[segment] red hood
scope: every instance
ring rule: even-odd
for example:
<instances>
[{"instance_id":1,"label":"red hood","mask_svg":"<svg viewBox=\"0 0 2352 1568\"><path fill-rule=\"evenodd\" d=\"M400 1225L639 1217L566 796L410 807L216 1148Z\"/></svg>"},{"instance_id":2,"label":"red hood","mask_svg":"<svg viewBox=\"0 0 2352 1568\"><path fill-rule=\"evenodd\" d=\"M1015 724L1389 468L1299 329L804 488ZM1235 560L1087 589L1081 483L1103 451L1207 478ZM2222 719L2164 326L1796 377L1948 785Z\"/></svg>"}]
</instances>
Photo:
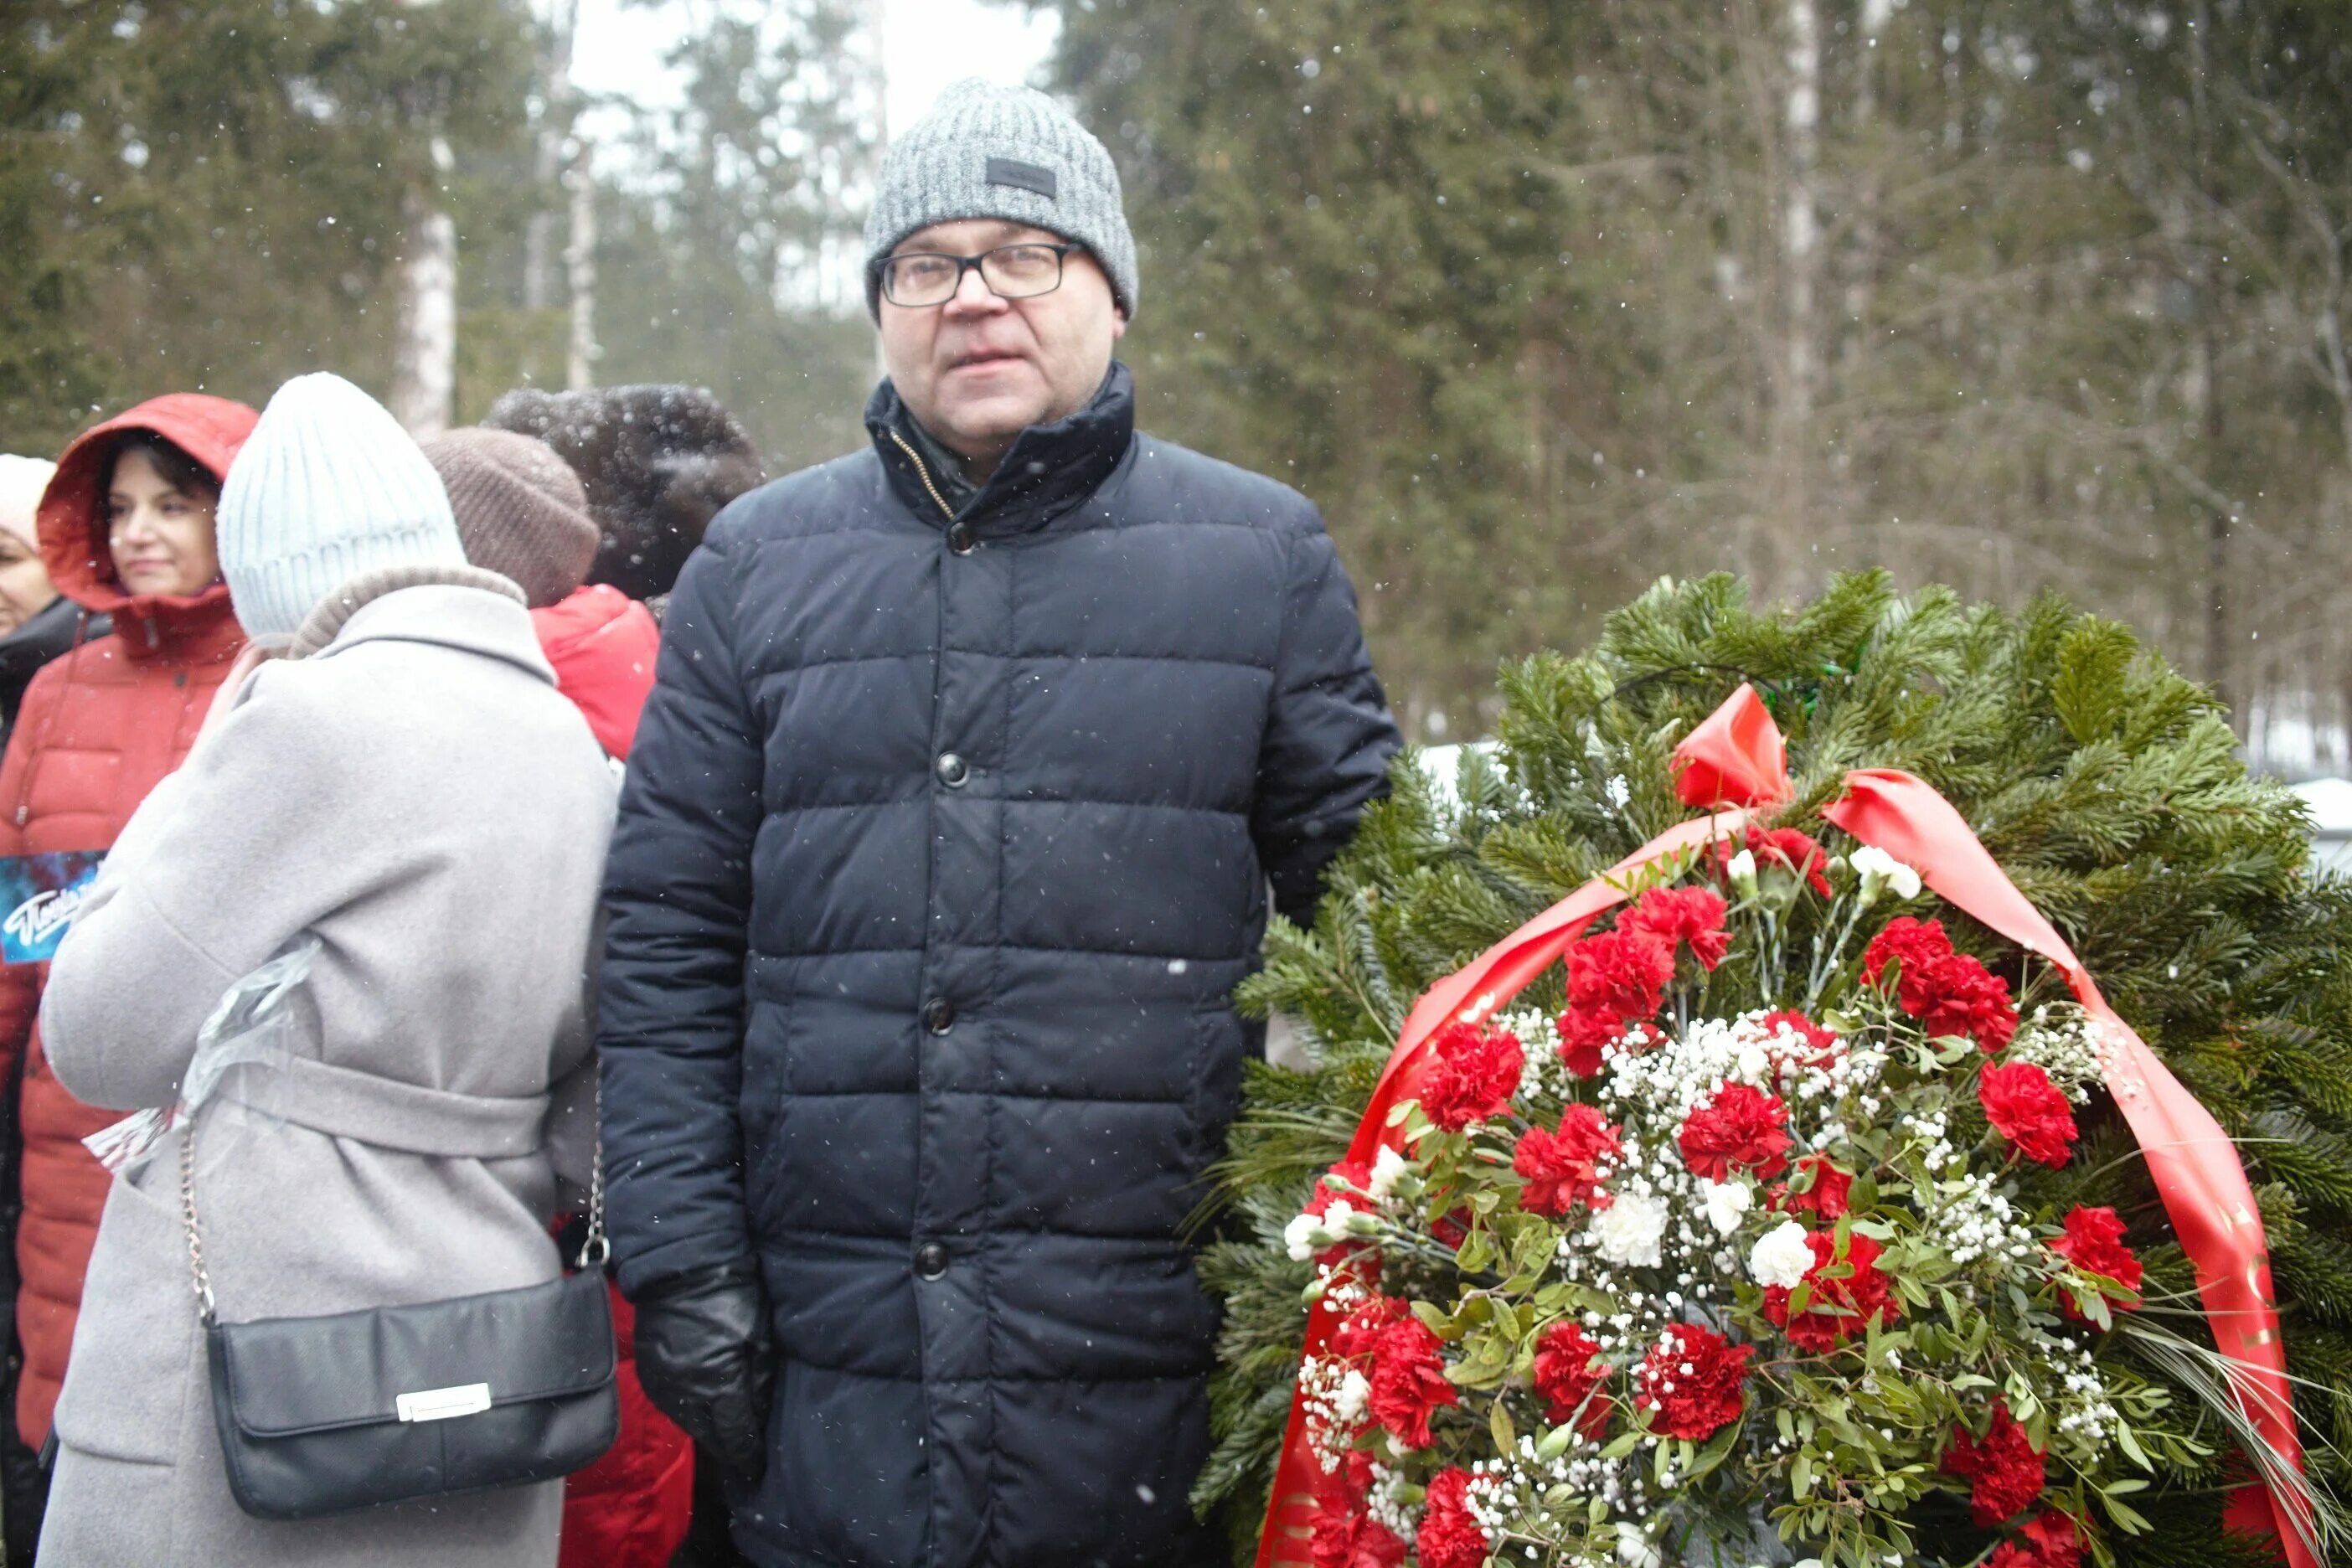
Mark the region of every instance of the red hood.
<instances>
[{"instance_id":1,"label":"red hood","mask_svg":"<svg viewBox=\"0 0 2352 1568\"><path fill-rule=\"evenodd\" d=\"M133 595L126 593L115 576L106 542L107 525L100 481L119 439L127 432L149 432L169 439L221 480L257 420L257 413L241 403L200 394L173 394L147 401L84 432L66 449L45 492L37 516L38 537L51 580L63 594L93 612L112 615L121 632L132 622L145 622L152 633L145 638L125 637L133 646L156 643L158 634L179 636L212 628L231 616L226 585L216 583L197 595Z\"/></svg>"},{"instance_id":2,"label":"red hood","mask_svg":"<svg viewBox=\"0 0 2352 1568\"><path fill-rule=\"evenodd\" d=\"M577 706L608 754L626 761L640 711L653 684L660 631L646 606L609 585L597 584L579 589L557 604L530 612L541 647L556 675L559 689Z\"/></svg>"}]
</instances>

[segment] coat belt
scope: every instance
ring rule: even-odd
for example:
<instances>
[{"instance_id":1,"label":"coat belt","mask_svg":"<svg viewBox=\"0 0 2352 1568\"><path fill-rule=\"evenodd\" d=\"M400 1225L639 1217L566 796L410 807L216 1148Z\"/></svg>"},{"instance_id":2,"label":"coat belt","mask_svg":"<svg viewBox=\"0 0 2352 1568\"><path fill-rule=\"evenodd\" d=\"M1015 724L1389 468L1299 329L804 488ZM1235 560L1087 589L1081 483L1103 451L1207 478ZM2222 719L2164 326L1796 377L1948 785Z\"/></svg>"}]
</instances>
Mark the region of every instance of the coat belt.
<instances>
[{"instance_id":1,"label":"coat belt","mask_svg":"<svg viewBox=\"0 0 2352 1568\"><path fill-rule=\"evenodd\" d=\"M488 1097L427 1088L310 1059L297 1058L267 1068L249 1066L232 1070L223 1081L218 1094L258 1112L330 1136L346 1138L375 1147L422 1155L489 1160L530 1155L544 1148L549 1096Z\"/></svg>"}]
</instances>

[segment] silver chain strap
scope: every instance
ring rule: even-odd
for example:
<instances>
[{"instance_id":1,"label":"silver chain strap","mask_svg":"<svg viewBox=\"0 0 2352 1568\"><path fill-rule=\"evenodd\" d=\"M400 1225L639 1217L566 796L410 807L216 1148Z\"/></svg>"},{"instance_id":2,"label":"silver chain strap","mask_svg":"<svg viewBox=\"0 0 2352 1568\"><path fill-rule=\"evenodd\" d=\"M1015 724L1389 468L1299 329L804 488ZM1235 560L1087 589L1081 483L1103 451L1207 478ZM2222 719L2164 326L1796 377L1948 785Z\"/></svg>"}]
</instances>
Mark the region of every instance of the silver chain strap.
<instances>
[{"instance_id":1,"label":"silver chain strap","mask_svg":"<svg viewBox=\"0 0 2352 1568\"><path fill-rule=\"evenodd\" d=\"M208 1329L216 1322L216 1305L205 1258L198 1227L194 1183L194 1170L195 1122L192 1113L184 1124L180 1159L180 1185L182 1205L193 1282L202 1321Z\"/></svg>"},{"instance_id":2,"label":"silver chain strap","mask_svg":"<svg viewBox=\"0 0 2352 1568\"><path fill-rule=\"evenodd\" d=\"M195 1122L192 1112L184 1122L180 1158L180 1196L194 1289L203 1323L209 1328L216 1322L216 1303L202 1247L194 1192ZM602 1269L610 1261L611 1247L604 1223L605 1198L601 1130L601 1079L595 1098L596 1131L592 1160L588 1232L574 1266L580 1270Z\"/></svg>"},{"instance_id":3,"label":"silver chain strap","mask_svg":"<svg viewBox=\"0 0 2352 1568\"><path fill-rule=\"evenodd\" d=\"M592 1163L587 1235L575 1264L579 1270L602 1269L611 1258L611 1247L604 1226L605 1199L601 1131L601 1072L593 1062L590 1069L598 1071L593 1110L596 1128Z\"/></svg>"}]
</instances>

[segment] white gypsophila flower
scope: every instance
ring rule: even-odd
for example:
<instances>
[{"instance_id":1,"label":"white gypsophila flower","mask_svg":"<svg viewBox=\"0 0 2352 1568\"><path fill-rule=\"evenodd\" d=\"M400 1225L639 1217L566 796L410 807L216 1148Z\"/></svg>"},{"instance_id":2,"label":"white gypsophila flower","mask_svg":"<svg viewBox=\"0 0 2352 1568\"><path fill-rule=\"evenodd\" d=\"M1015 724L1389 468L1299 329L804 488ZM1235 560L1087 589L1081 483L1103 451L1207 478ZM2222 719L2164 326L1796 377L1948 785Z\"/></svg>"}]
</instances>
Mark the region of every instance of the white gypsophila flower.
<instances>
[{"instance_id":1,"label":"white gypsophila flower","mask_svg":"<svg viewBox=\"0 0 2352 1568\"><path fill-rule=\"evenodd\" d=\"M1759 1284L1791 1289L1801 1284L1814 1262L1804 1225L1792 1219L1785 1221L1757 1241L1748 1257L1748 1271Z\"/></svg>"},{"instance_id":2,"label":"white gypsophila flower","mask_svg":"<svg viewBox=\"0 0 2352 1568\"><path fill-rule=\"evenodd\" d=\"M2100 1024L2074 1004L2042 1005L2022 1021L2005 1058L2012 1062L2027 1062L2042 1067L2052 1079L2075 1103L2088 1102L2092 1089L2104 1081L2106 1050Z\"/></svg>"},{"instance_id":3,"label":"white gypsophila flower","mask_svg":"<svg viewBox=\"0 0 2352 1568\"><path fill-rule=\"evenodd\" d=\"M1342 1423L1351 1425L1360 1419L1367 1410L1370 1388L1369 1381L1361 1371L1350 1367L1347 1372L1332 1399L1332 1409Z\"/></svg>"},{"instance_id":4,"label":"white gypsophila flower","mask_svg":"<svg viewBox=\"0 0 2352 1568\"><path fill-rule=\"evenodd\" d=\"M1411 1164L1396 1149L1384 1145L1378 1151L1367 1185L1367 1192L1376 1201L1386 1201L1394 1194L1400 1179L1412 1172Z\"/></svg>"},{"instance_id":5,"label":"white gypsophila flower","mask_svg":"<svg viewBox=\"0 0 2352 1568\"><path fill-rule=\"evenodd\" d=\"M1864 907L1874 903L1882 893L1891 889L1898 899L1907 900L1917 897L1922 889L1921 878L1916 869L1874 846L1864 846L1857 848L1849 858L1849 864L1862 878L1861 895Z\"/></svg>"},{"instance_id":6,"label":"white gypsophila flower","mask_svg":"<svg viewBox=\"0 0 2352 1568\"><path fill-rule=\"evenodd\" d=\"M1700 1183L1708 1220L1718 1235L1727 1237L1738 1230L1753 1203L1753 1192L1744 1182L1717 1183L1702 1179Z\"/></svg>"},{"instance_id":7,"label":"white gypsophila flower","mask_svg":"<svg viewBox=\"0 0 2352 1568\"><path fill-rule=\"evenodd\" d=\"M1618 1194L1610 1207L1593 1215L1589 1224L1602 1259L1622 1266L1656 1267L1661 1260L1661 1247L1668 1220L1667 1205L1659 1198L1642 1192Z\"/></svg>"}]
</instances>

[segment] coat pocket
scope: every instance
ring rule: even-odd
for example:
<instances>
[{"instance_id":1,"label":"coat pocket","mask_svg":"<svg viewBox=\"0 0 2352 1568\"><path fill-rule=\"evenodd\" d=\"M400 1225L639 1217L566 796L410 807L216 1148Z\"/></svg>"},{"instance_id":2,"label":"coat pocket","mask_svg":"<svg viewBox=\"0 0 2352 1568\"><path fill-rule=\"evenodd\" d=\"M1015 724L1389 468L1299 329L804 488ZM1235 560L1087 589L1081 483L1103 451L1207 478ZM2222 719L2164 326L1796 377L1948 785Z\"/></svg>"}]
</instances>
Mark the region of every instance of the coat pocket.
<instances>
[{"instance_id":1,"label":"coat pocket","mask_svg":"<svg viewBox=\"0 0 2352 1568\"><path fill-rule=\"evenodd\" d=\"M86 1283L55 1423L60 1443L102 1458L146 1465L175 1461L184 1405L191 1377L204 1374L196 1354L198 1316L188 1272L186 1243L175 1208L142 1185L170 1187L178 1163L174 1142L132 1178L117 1177L110 1190Z\"/></svg>"}]
</instances>

